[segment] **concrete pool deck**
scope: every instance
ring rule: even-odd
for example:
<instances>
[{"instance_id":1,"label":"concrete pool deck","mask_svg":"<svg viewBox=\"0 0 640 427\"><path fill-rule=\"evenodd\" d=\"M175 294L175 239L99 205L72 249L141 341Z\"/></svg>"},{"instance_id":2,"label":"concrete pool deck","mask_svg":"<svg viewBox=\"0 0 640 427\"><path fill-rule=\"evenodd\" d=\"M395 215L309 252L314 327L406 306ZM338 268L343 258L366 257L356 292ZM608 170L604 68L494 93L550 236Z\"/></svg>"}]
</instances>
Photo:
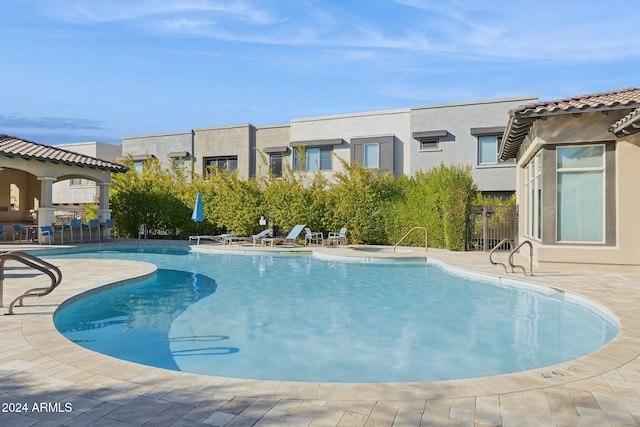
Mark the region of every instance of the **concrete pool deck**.
<instances>
[{"instance_id":1,"label":"concrete pool deck","mask_svg":"<svg viewBox=\"0 0 640 427\"><path fill-rule=\"evenodd\" d=\"M422 425L483 426L558 426L640 425L640 286L640 274L622 271L603 272L581 271L570 272L536 271L534 277L505 273L501 267L489 264L486 253L415 249L395 254L385 251L355 251L349 247L292 249L280 247L272 249L239 245L226 246L203 244L191 247L195 251L281 252L294 250L313 251L325 257L358 257L366 263L378 257L431 258L459 268L549 285L594 301L615 315L621 326L620 334L610 343L593 353L570 362L525 372L473 379L421 383L365 384L314 383L262 381L215 377L172 371L131 363L93 352L70 342L56 331L52 321L53 312L66 299L97 286L128 280L153 273L156 267L147 263L116 260L55 260L63 273L63 282L51 295L26 301L26 307L16 307L16 315L0 317L0 330L3 344L0 350L0 425L178 426L418 426ZM12 299L26 289L46 285L49 278L9 260L5 273L4 290L4 312ZM0 250L41 248L32 246L0 244ZM162 242L148 241L140 244L149 245Z\"/></svg>"}]
</instances>

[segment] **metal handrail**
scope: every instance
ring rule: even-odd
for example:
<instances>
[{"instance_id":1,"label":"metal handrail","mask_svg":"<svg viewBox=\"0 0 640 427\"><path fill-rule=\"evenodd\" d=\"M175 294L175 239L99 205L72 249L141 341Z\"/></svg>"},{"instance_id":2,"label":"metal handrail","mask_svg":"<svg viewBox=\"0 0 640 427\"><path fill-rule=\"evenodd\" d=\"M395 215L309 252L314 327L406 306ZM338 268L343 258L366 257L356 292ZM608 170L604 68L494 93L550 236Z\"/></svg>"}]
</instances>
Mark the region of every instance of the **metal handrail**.
<instances>
[{"instance_id":1,"label":"metal handrail","mask_svg":"<svg viewBox=\"0 0 640 427\"><path fill-rule=\"evenodd\" d=\"M501 265L505 268L505 272L509 272L506 264L499 262L494 261L492 258L494 252L504 244L509 242L513 247L513 239L509 238L505 238L499 242L489 253L489 261L490 261L492 265Z\"/></svg>"},{"instance_id":2,"label":"metal handrail","mask_svg":"<svg viewBox=\"0 0 640 427\"><path fill-rule=\"evenodd\" d=\"M393 252L395 252L397 247L410 233L416 229L423 229L425 232L425 250L428 251L428 232L426 227L418 226L414 226L416 227L413 227L396 243L393 248Z\"/></svg>"},{"instance_id":3,"label":"metal handrail","mask_svg":"<svg viewBox=\"0 0 640 427\"><path fill-rule=\"evenodd\" d=\"M516 248L513 249L509 255L508 261L513 273L516 268L521 268L525 276L528 274L524 266L520 265L513 264L513 257L515 253L519 251L521 247L525 245L529 245L529 268L530 276L533 276L533 247L532 242L528 240L524 240L523 242L519 244Z\"/></svg>"},{"instance_id":4,"label":"metal handrail","mask_svg":"<svg viewBox=\"0 0 640 427\"><path fill-rule=\"evenodd\" d=\"M60 283L62 279L62 273L58 267L28 253L21 251L12 251L0 254L0 306L3 306L3 297L4 267L7 260L11 259L47 274L51 279L51 285L44 288L33 288L26 291L21 295L17 297L10 303L8 313L9 315L13 314L14 305L22 306L24 298L31 297L39 297L47 295L53 291Z\"/></svg>"}]
</instances>

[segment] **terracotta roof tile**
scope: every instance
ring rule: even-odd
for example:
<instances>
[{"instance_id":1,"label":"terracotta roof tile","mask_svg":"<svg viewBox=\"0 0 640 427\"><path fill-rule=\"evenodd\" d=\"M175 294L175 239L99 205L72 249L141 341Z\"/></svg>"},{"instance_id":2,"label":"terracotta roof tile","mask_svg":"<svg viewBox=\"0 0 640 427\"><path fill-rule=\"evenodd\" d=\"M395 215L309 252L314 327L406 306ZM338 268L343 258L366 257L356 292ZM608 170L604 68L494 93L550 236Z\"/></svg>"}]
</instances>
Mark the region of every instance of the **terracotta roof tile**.
<instances>
[{"instance_id":1,"label":"terracotta roof tile","mask_svg":"<svg viewBox=\"0 0 640 427\"><path fill-rule=\"evenodd\" d=\"M54 147L30 141L4 134L0 134L0 156L11 157L18 157L28 159L34 159L56 163L60 163L107 170L114 172L126 172L128 168L122 165L103 160L93 157Z\"/></svg>"},{"instance_id":2,"label":"terracotta roof tile","mask_svg":"<svg viewBox=\"0 0 640 427\"><path fill-rule=\"evenodd\" d=\"M509 111L509 121L503 136L500 156L501 160L507 160L515 157L524 139L535 121L544 116L614 109L633 108L634 110L640 108L640 88L635 87L618 90L578 96L549 101L538 102L520 106ZM617 134L615 130L620 127L617 132L636 128L635 122L639 117L630 114L618 124L614 124L609 130Z\"/></svg>"},{"instance_id":3,"label":"terracotta roof tile","mask_svg":"<svg viewBox=\"0 0 640 427\"><path fill-rule=\"evenodd\" d=\"M547 115L550 113L567 113L578 112L596 109L597 110L620 107L640 107L640 89L636 87L619 90L578 96L549 101L538 102L518 107L510 111L510 116L529 117L543 115Z\"/></svg>"},{"instance_id":4,"label":"terracotta roof tile","mask_svg":"<svg viewBox=\"0 0 640 427\"><path fill-rule=\"evenodd\" d=\"M631 112L627 115L612 125L608 130L613 133L619 137L635 133L640 132L640 108L637 108Z\"/></svg>"}]
</instances>

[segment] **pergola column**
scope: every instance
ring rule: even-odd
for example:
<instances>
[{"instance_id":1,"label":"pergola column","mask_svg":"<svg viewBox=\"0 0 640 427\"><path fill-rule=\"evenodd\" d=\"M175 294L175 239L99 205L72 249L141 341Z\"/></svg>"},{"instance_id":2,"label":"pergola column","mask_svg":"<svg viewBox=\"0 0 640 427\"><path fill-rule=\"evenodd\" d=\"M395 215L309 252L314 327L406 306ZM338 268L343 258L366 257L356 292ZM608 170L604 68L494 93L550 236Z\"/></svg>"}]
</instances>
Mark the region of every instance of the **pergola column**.
<instances>
[{"instance_id":1,"label":"pergola column","mask_svg":"<svg viewBox=\"0 0 640 427\"><path fill-rule=\"evenodd\" d=\"M110 219L112 210L109 207L109 193L110 183L99 182L95 184L98 186L99 208L97 212L100 222L103 223L108 219ZM102 238L104 239L108 231L105 226L105 228L101 229Z\"/></svg>"},{"instance_id":2,"label":"pergola column","mask_svg":"<svg viewBox=\"0 0 640 427\"><path fill-rule=\"evenodd\" d=\"M96 184L98 188L99 205L99 209L97 210L98 216L101 222L111 218L111 213L112 211L109 206L109 193L110 183L101 182Z\"/></svg>"},{"instance_id":3,"label":"pergola column","mask_svg":"<svg viewBox=\"0 0 640 427\"><path fill-rule=\"evenodd\" d=\"M40 176L36 178L41 182L40 201L38 209L38 227L43 226L52 225L54 222L54 216L55 208L53 207L52 196L52 185L58 179L54 177Z\"/></svg>"}]
</instances>

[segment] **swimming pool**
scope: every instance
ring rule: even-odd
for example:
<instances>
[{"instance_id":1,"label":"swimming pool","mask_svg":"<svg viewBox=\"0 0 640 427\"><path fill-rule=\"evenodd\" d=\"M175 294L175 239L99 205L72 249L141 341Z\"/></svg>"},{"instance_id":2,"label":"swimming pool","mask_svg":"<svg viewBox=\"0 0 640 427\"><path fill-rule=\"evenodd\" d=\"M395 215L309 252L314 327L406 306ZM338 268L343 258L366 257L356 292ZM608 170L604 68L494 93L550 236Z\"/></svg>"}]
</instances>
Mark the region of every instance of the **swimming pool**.
<instances>
[{"instance_id":1,"label":"swimming pool","mask_svg":"<svg viewBox=\"0 0 640 427\"><path fill-rule=\"evenodd\" d=\"M519 288L484 280L471 280L448 273L438 266L422 263L364 263L321 260L311 256L243 255L190 253L184 250L147 250L133 249L66 255L75 258L122 258L153 262L160 268L156 277L144 281L94 293L71 302L60 309L53 318L59 331L71 340L90 349L143 364L203 374L269 380L341 382L403 382L468 378L514 372L552 365L587 354L609 342L619 329L612 319L588 305L553 290Z\"/></svg>"}]
</instances>

